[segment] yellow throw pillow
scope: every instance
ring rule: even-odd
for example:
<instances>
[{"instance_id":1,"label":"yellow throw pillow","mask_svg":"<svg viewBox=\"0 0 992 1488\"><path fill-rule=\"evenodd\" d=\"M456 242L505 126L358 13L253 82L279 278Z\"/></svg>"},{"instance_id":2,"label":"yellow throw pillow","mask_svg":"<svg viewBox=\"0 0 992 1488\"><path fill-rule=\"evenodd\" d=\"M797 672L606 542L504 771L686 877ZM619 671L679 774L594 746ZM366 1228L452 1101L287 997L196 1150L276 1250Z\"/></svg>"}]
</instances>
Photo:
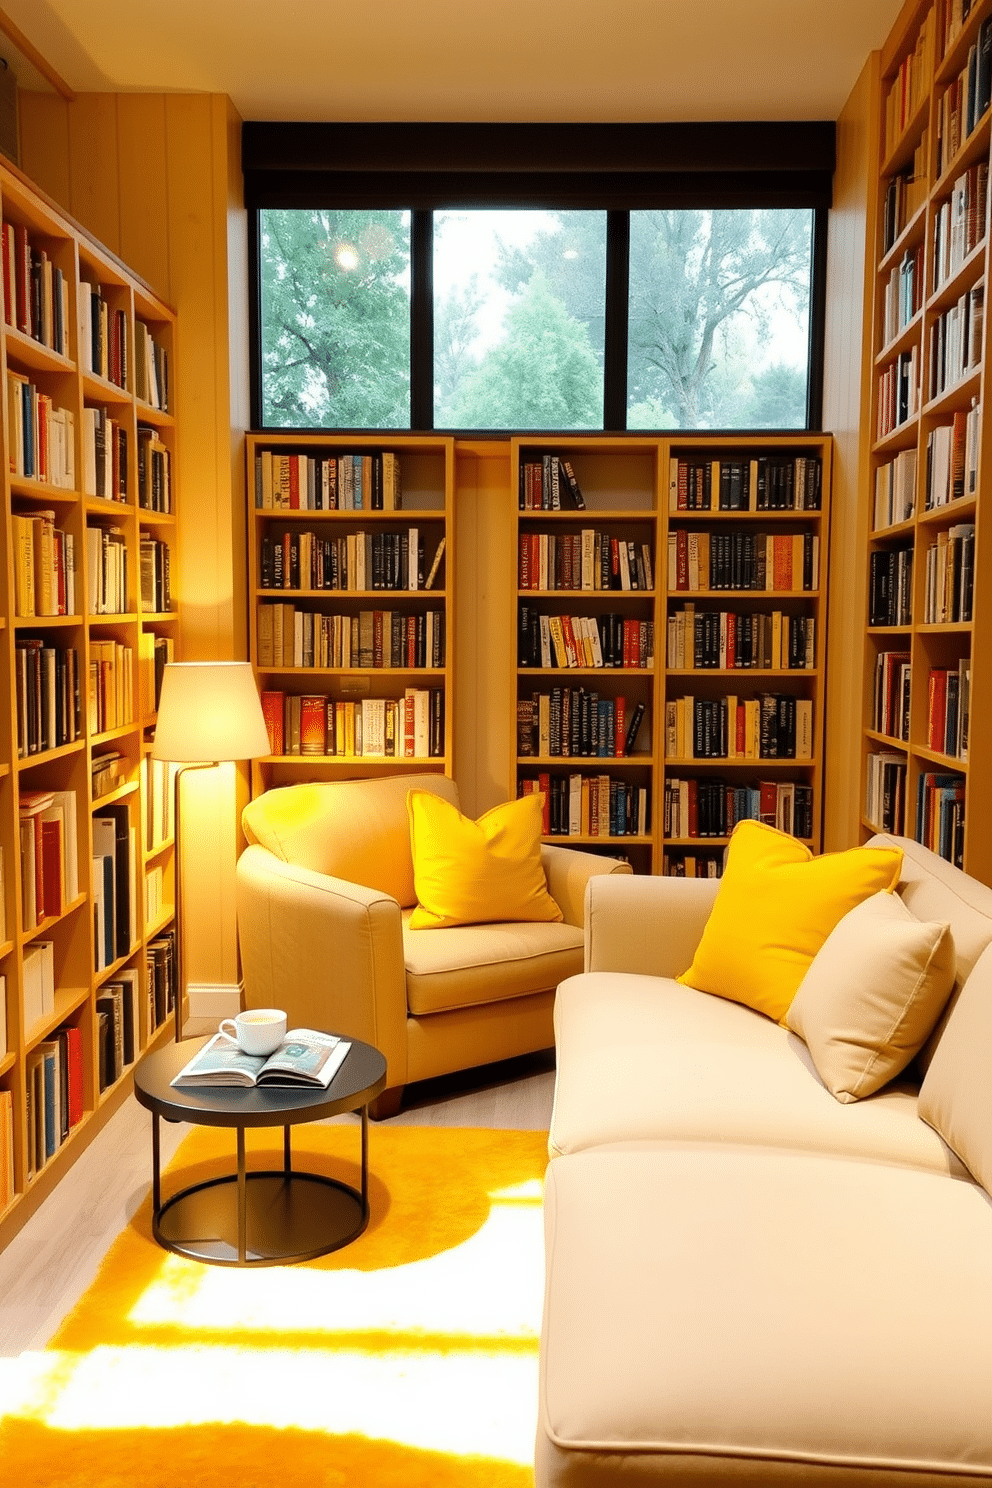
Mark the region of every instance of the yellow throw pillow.
<instances>
[{"instance_id":1,"label":"yellow throw pillow","mask_svg":"<svg viewBox=\"0 0 992 1488\"><path fill-rule=\"evenodd\" d=\"M534 793L495 807L476 821L469 820L448 802L431 793L414 789L407 796L415 886L419 902L409 922L411 929L442 928L471 923L507 921L561 921L563 914L548 892L541 857L543 795Z\"/></svg>"},{"instance_id":2,"label":"yellow throw pillow","mask_svg":"<svg viewBox=\"0 0 992 1488\"><path fill-rule=\"evenodd\" d=\"M812 960L836 924L858 904L875 893L894 889L899 879L903 854L899 848L865 847L815 857L799 840L757 821L743 821L735 828L729 844L722 881L690 968L678 980L687 986L735 1000L781 1022Z\"/></svg>"}]
</instances>

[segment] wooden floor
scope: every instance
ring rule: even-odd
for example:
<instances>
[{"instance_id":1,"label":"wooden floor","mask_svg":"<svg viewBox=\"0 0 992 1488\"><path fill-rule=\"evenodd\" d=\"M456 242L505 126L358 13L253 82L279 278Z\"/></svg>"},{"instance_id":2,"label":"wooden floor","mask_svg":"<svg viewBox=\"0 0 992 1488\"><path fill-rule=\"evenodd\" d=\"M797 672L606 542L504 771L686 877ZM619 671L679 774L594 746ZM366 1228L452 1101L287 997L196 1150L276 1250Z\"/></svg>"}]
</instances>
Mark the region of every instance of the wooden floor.
<instances>
[{"instance_id":1,"label":"wooden floor","mask_svg":"<svg viewBox=\"0 0 992 1488\"><path fill-rule=\"evenodd\" d=\"M25 1350L43 1348L91 1282L107 1249L149 1193L151 1164L151 1115L131 1097L85 1150L62 1181L0 1255L0 1358L12 1358ZM432 1125L547 1130L550 1124L554 1079L553 1051L408 1087L402 1110L389 1124ZM166 1164L191 1128L162 1122L161 1126L162 1160ZM353 1123L358 1117L345 1115L334 1120Z\"/></svg>"}]
</instances>

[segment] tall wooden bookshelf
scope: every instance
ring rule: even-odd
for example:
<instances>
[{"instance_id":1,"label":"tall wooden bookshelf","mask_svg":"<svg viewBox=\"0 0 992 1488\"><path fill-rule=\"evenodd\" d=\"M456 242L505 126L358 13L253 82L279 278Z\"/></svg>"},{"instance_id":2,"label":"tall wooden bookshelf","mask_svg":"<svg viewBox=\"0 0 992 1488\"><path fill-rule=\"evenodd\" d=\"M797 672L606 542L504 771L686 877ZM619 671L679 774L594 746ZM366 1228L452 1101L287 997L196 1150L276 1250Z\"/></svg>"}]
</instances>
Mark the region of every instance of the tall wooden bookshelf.
<instances>
[{"instance_id":1,"label":"tall wooden bookshelf","mask_svg":"<svg viewBox=\"0 0 992 1488\"><path fill-rule=\"evenodd\" d=\"M6 699L0 730L0 847L2 854L0 1101L0 1246L16 1232L130 1088L129 1070L145 1050L170 1036L168 955L174 898L173 837L162 812L168 791L147 759L155 717L155 664L175 652L176 602L166 577L175 528L175 426L166 380L176 327L173 312L12 168L0 165L4 297L0 339L4 400L0 591L0 687ZM149 967L159 962L158 1002ZM114 1004L122 1039L114 1048ZM102 858L114 860L108 885ZM105 913L108 886L116 918Z\"/></svg>"},{"instance_id":2,"label":"tall wooden bookshelf","mask_svg":"<svg viewBox=\"0 0 992 1488\"><path fill-rule=\"evenodd\" d=\"M518 637L512 790L544 789L559 797L547 821L547 839L627 856L636 871L697 875L717 874L735 815L761 815L800 835L814 849L821 847L824 671L831 443L828 436L767 436L753 438L598 436L513 441L517 564L512 620ZM602 655L572 655L567 640L555 647L554 630L567 616L574 633L591 619L600 634L600 654L624 623L641 644ZM583 505L576 507L566 472L574 474ZM638 703L643 707L639 728L626 737Z\"/></svg>"},{"instance_id":3,"label":"tall wooden bookshelf","mask_svg":"<svg viewBox=\"0 0 992 1488\"><path fill-rule=\"evenodd\" d=\"M274 432L248 435L250 649L269 726L272 754L253 764L253 790L300 780L353 778L425 770L453 775L453 721L454 441L447 437L295 435Z\"/></svg>"},{"instance_id":4,"label":"tall wooden bookshelf","mask_svg":"<svg viewBox=\"0 0 992 1488\"><path fill-rule=\"evenodd\" d=\"M960 0L907 8L882 57L877 215L871 353L873 439L869 463L868 611L865 632L862 829L865 836L881 827L918 838L987 883L992 881L992 843L982 824L992 806L990 772L971 765L987 757L992 719L985 703L992 677L992 532L981 518L982 479L992 453L983 413L988 362L984 308L988 279L988 177L992 120L992 2L974 3L963 20Z\"/></svg>"}]
</instances>

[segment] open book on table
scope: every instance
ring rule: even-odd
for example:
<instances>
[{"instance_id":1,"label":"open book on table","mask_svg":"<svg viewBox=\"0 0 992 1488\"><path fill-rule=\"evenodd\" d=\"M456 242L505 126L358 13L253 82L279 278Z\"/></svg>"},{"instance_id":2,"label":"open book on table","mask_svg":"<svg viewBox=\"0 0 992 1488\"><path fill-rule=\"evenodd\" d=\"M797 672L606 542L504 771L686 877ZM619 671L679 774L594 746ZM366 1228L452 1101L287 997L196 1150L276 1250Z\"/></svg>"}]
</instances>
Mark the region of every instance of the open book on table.
<instances>
[{"instance_id":1,"label":"open book on table","mask_svg":"<svg viewBox=\"0 0 992 1488\"><path fill-rule=\"evenodd\" d=\"M327 1089L351 1046L349 1042L333 1035L307 1029L289 1030L276 1052L264 1057L245 1054L225 1034L217 1033L190 1060L170 1082L174 1087L215 1086L315 1085Z\"/></svg>"}]
</instances>

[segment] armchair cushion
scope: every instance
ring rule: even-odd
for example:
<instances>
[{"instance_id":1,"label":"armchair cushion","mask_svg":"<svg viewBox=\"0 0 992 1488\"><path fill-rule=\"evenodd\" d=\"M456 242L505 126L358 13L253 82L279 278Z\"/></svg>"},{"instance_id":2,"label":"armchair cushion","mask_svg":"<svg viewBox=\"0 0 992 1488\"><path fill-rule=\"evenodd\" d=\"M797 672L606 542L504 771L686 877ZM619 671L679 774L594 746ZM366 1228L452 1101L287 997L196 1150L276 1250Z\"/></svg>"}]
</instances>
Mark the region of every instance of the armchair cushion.
<instances>
[{"instance_id":1,"label":"armchair cushion","mask_svg":"<svg viewBox=\"0 0 992 1488\"><path fill-rule=\"evenodd\" d=\"M317 782L273 788L248 803L243 812L243 826L250 843L258 843L283 861L388 894L404 907L416 903L406 802L411 787L438 795L457 808L458 794L454 781L437 774L407 775L348 781Z\"/></svg>"},{"instance_id":2,"label":"armchair cushion","mask_svg":"<svg viewBox=\"0 0 992 1488\"><path fill-rule=\"evenodd\" d=\"M565 923L535 922L501 922L419 931L409 929L410 913L403 913L403 932L408 1008L415 1017L466 1007L498 1002L554 989L559 982L582 971L583 930Z\"/></svg>"},{"instance_id":3,"label":"armchair cushion","mask_svg":"<svg viewBox=\"0 0 992 1488\"><path fill-rule=\"evenodd\" d=\"M408 798L414 881L418 903L409 923L410 930L437 929L488 922L521 921L561 921L562 912L549 893L541 858L542 796L538 793L500 804L473 822L434 793L411 788Z\"/></svg>"}]
</instances>

